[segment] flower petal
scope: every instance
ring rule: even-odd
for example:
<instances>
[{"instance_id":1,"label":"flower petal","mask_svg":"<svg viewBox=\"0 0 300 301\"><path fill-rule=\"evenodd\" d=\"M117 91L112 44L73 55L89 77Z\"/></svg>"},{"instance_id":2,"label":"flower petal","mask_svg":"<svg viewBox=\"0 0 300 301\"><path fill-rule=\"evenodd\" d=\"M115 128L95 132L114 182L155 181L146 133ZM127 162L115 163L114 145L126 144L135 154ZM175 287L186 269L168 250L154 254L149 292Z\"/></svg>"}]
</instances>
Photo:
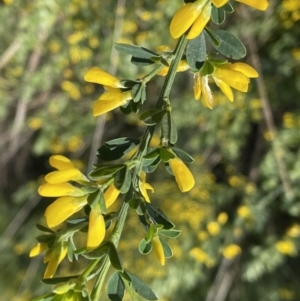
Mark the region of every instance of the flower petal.
<instances>
[{"instance_id":1,"label":"flower petal","mask_svg":"<svg viewBox=\"0 0 300 301\"><path fill-rule=\"evenodd\" d=\"M169 163L174 175L179 188L183 193L192 189L195 183L194 177L190 171L187 167L180 159L176 157L176 158L169 160Z\"/></svg>"},{"instance_id":2,"label":"flower petal","mask_svg":"<svg viewBox=\"0 0 300 301\"><path fill-rule=\"evenodd\" d=\"M260 10L264 11L268 8L269 4L270 3L266 0L235 0L239 2L240 2L257 9Z\"/></svg>"},{"instance_id":3,"label":"flower petal","mask_svg":"<svg viewBox=\"0 0 300 301\"><path fill-rule=\"evenodd\" d=\"M213 74L213 77L217 77L216 78L221 80L226 83L230 86L239 91L246 92L248 91L249 78L246 76L241 72L229 68L225 64L225 67L219 68L215 68L215 70Z\"/></svg>"},{"instance_id":4,"label":"flower petal","mask_svg":"<svg viewBox=\"0 0 300 301\"><path fill-rule=\"evenodd\" d=\"M67 248L65 245L59 244L61 245L56 246L49 255L49 259L48 264L46 270L44 274L44 278L52 278L55 274L59 264L65 257L67 254Z\"/></svg>"},{"instance_id":5,"label":"flower petal","mask_svg":"<svg viewBox=\"0 0 300 301\"><path fill-rule=\"evenodd\" d=\"M75 213L82 209L87 203L87 198L86 196L77 198L70 196L67 196L59 198L50 205L47 208L44 215L45 215L48 227L52 228L57 226L64 222L64 221Z\"/></svg>"},{"instance_id":6,"label":"flower petal","mask_svg":"<svg viewBox=\"0 0 300 301\"><path fill-rule=\"evenodd\" d=\"M188 3L179 9L175 14L171 22L170 27L170 33L173 38L176 39L183 35L191 26L197 18L201 12L203 7L207 1L208 0L199 0L193 3Z\"/></svg>"},{"instance_id":7,"label":"flower petal","mask_svg":"<svg viewBox=\"0 0 300 301\"><path fill-rule=\"evenodd\" d=\"M93 67L85 74L84 79L85 81L99 84L116 88L123 88L118 78L115 77L98 67Z\"/></svg>"},{"instance_id":8,"label":"flower petal","mask_svg":"<svg viewBox=\"0 0 300 301\"><path fill-rule=\"evenodd\" d=\"M116 188L114 184L111 184L105 192L104 195L105 202L106 204L106 208L108 208L115 202L118 197L120 193L120 191Z\"/></svg>"},{"instance_id":9,"label":"flower petal","mask_svg":"<svg viewBox=\"0 0 300 301\"><path fill-rule=\"evenodd\" d=\"M165 264L165 259L164 252L161 241L160 240L158 236L154 236L152 242L153 250L160 263L164 266Z\"/></svg>"},{"instance_id":10,"label":"flower petal","mask_svg":"<svg viewBox=\"0 0 300 301\"><path fill-rule=\"evenodd\" d=\"M71 168L73 169L69 169L57 171L52 172L46 175L45 178L46 182L50 183L51 184L57 184L67 182L72 180L74 181L79 180L83 178L81 172L76 168Z\"/></svg>"},{"instance_id":11,"label":"flower petal","mask_svg":"<svg viewBox=\"0 0 300 301\"><path fill-rule=\"evenodd\" d=\"M30 257L34 257L38 255L47 249L48 249L48 247L46 243L38 243L37 245L32 248L29 255Z\"/></svg>"},{"instance_id":12,"label":"flower petal","mask_svg":"<svg viewBox=\"0 0 300 301\"><path fill-rule=\"evenodd\" d=\"M228 1L229 0L211 0L211 1L214 5L215 7L219 8L225 5Z\"/></svg>"},{"instance_id":13,"label":"flower petal","mask_svg":"<svg viewBox=\"0 0 300 301\"><path fill-rule=\"evenodd\" d=\"M208 2L204 7L202 11L198 17L193 24L187 35L187 39L193 39L200 35L206 25L210 19L211 15L211 9L212 7L210 2Z\"/></svg>"},{"instance_id":14,"label":"flower petal","mask_svg":"<svg viewBox=\"0 0 300 301\"><path fill-rule=\"evenodd\" d=\"M201 78L199 73L196 73L194 76L194 86L193 84L194 98L197 100L199 100L201 96Z\"/></svg>"},{"instance_id":15,"label":"flower petal","mask_svg":"<svg viewBox=\"0 0 300 301\"><path fill-rule=\"evenodd\" d=\"M45 183L39 187L38 192L41 196L50 197L72 196L76 196L79 197L85 195L85 192L79 188L76 187L68 183L53 184Z\"/></svg>"},{"instance_id":16,"label":"flower petal","mask_svg":"<svg viewBox=\"0 0 300 301\"><path fill-rule=\"evenodd\" d=\"M58 169L58 170L62 170L75 168L74 164L66 157L61 155L54 155L49 158L49 162L51 166Z\"/></svg>"},{"instance_id":17,"label":"flower petal","mask_svg":"<svg viewBox=\"0 0 300 301\"><path fill-rule=\"evenodd\" d=\"M87 239L87 248L89 249L98 247L104 239L106 230L104 217L102 215L100 211L96 209L92 209L89 216L89 223Z\"/></svg>"},{"instance_id":18,"label":"flower petal","mask_svg":"<svg viewBox=\"0 0 300 301\"><path fill-rule=\"evenodd\" d=\"M215 77L213 77L214 80L216 84L220 89L227 97L232 103L234 99L234 98L232 90L229 85L222 81L223 80L218 79Z\"/></svg>"},{"instance_id":19,"label":"flower petal","mask_svg":"<svg viewBox=\"0 0 300 301\"><path fill-rule=\"evenodd\" d=\"M208 108L212 109L213 101L212 93L210 88L208 84L208 78L207 76L203 76L201 79L201 84L202 98L204 103Z\"/></svg>"},{"instance_id":20,"label":"flower petal","mask_svg":"<svg viewBox=\"0 0 300 301\"><path fill-rule=\"evenodd\" d=\"M98 116L106 113L127 103L127 101L131 99L131 93L130 91L123 93L118 89L117 91L103 93L100 97L94 104L93 110L93 114L94 116Z\"/></svg>"},{"instance_id":21,"label":"flower petal","mask_svg":"<svg viewBox=\"0 0 300 301\"><path fill-rule=\"evenodd\" d=\"M230 64L230 68L233 70L234 70L238 71L242 73L249 78L257 78L259 76L257 72L254 68L249 65L244 63L238 62L239 63Z\"/></svg>"},{"instance_id":22,"label":"flower petal","mask_svg":"<svg viewBox=\"0 0 300 301\"><path fill-rule=\"evenodd\" d=\"M147 191L147 190L151 190L151 192L154 192L154 190L152 186L148 183L146 183L146 174L143 170L140 174L139 188L141 193L144 198L146 202L150 203L150 199L148 194Z\"/></svg>"}]
</instances>

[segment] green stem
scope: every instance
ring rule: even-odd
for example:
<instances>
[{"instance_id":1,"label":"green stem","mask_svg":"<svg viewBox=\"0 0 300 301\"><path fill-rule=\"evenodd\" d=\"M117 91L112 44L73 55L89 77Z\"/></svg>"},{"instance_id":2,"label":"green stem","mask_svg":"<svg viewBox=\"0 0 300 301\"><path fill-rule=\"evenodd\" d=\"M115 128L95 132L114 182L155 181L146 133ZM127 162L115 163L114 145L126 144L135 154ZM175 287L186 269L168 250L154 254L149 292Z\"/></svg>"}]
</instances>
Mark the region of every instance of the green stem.
<instances>
[{"instance_id":1,"label":"green stem","mask_svg":"<svg viewBox=\"0 0 300 301\"><path fill-rule=\"evenodd\" d=\"M162 91L158 100L154 108L161 108L164 104L164 99L169 97L170 92L175 78L177 69L186 45L187 41L186 36L182 36L180 39L174 52L174 59L171 64L163 86ZM148 126L143 137L139 148L135 157L139 162L134 169L132 178L138 181L138 176L142 168L143 157L146 153L151 139L154 132L155 126ZM129 206L128 202L131 196L132 190L133 188L131 187L130 191L126 194L122 205L120 210L119 217L112 234L111 239L115 246L117 247L123 230ZM108 258L106 258L101 271L99 274L92 293L91 296L91 300L95 301L99 299L100 294L105 278L110 266L110 262ZM164 67L160 66L156 68L145 77L144 80L149 76L152 77ZM131 296L133 301L137 300ZM134 292L129 291L130 295Z\"/></svg>"}]
</instances>

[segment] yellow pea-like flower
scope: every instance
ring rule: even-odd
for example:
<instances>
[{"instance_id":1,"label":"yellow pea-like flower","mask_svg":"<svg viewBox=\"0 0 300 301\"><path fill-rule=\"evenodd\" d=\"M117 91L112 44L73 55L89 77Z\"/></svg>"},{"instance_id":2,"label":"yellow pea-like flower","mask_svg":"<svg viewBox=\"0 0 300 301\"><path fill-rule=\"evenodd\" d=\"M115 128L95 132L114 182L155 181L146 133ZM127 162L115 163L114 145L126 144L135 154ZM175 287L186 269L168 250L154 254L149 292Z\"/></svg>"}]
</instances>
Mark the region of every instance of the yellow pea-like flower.
<instances>
[{"instance_id":1,"label":"yellow pea-like flower","mask_svg":"<svg viewBox=\"0 0 300 301\"><path fill-rule=\"evenodd\" d=\"M47 207L45 214L46 220L48 227L52 228L58 226L75 213L81 210L87 203L87 196L79 197L65 196L59 198Z\"/></svg>"},{"instance_id":2,"label":"yellow pea-like flower","mask_svg":"<svg viewBox=\"0 0 300 301\"><path fill-rule=\"evenodd\" d=\"M90 249L98 247L104 239L106 231L105 222L103 215L101 213L100 208L96 207L94 209L93 207L89 215L89 222L87 238L87 248Z\"/></svg>"},{"instance_id":3,"label":"yellow pea-like flower","mask_svg":"<svg viewBox=\"0 0 300 301\"><path fill-rule=\"evenodd\" d=\"M164 252L161 241L160 240L158 236L159 235L155 235L152 240L152 242L153 250L157 258L161 264L162 265L164 266L165 264L165 259Z\"/></svg>"},{"instance_id":4,"label":"yellow pea-like flower","mask_svg":"<svg viewBox=\"0 0 300 301\"><path fill-rule=\"evenodd\" d=\"M86 194L83 190L68 183L64 183L54 184L45 183L39 187L38 192L41 196L48 197L52 197L71 196L78 197L83 196Z\"/></svg>"},{"instance_id":5,"label":"yellow pea-like flower","mask_svg":"<svg viewBox=\"0 0 300 301\"><path fill-rule=\"evenodd\" d=\"M177 157L174 158L169 160L169 164L175 177L175 179L178 185L179 189L183 192L189 191L190 190L194 187L195 183L194 177L186 165Z\"/></svg>"},{"instance_id":6,"label":"yellow pea-like flower","mask_svg":"<svg viewBox=\"0 0 300 301\"><path fill-rule=\"evenodd\" d=\"M234 0L236 1L247 5L259 10L261 10L263 11L267 9L269 5L269 2L266 0ZM217 8L221 7L226 4L229 0L211 0L211 1Z\"/></svg>"},{"instance_id":7,"label":"yellow pea-like flower","mask_svg":"<svg viewBox=\"0 0 300 301\"><path fill-rule=\"evenodd\" d=\"M139 187L140 191L146 202L150 203L150 199L147 190L150 190L153 194L154 190L153 187L148 183L146 181L146 174L143 170L140 174Z\"/></svg>"}]
</instances>

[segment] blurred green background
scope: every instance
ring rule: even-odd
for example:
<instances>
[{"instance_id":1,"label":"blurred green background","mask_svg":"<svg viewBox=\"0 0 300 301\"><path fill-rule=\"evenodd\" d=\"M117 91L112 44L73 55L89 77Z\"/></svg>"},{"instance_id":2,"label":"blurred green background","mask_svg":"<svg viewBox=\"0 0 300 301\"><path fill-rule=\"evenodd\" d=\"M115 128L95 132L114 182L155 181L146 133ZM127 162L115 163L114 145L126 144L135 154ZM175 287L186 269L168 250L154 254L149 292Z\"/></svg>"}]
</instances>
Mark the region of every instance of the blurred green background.
<instances>
[{"instance_id":1,"label":"blurred green background","mask_svg":"<svg viewBox=\"0 0 300 301\"><path fill-rule=\"evenodd\" d=\"M153 255L143 256L137 252L138 243L145 235L134 212L130 212L127 227L119 246L127 268L148 282L158 294L160 301L199 300L207 301L300 300L300 184L300 2L296 0L270 1L270 8L265 12L259 12L233 1L236 12L228 17L222 28L229 29L244 42L248 50L245 61L263 72L258 82L253 80L248 94L236 93L232 104L216 89L214 93L215 108L210 110L192 98L192 74L178 74L172 93L173 110L179 133L178 147L183 148L197 159L191 167L196 179L196 187L189 193L181 194L171 176L161 167L148 178L156 190L150 199L167 214L183 232L179 239L170 242L175 255L162 268ZM98 146L106 140L126 135L139 137L145 129L136 115L123 116L117 109L98 121L91 114L91 104L102 91L101 87L83 82L83 75L91 66L100 66L121 78L134 78L148 71L129 64L130 58L112 51L113 42L133 43L153 49L160 45L175 46L175 41L170 38L168 28L172 15L182 5L182 1L153 0L71 0L1 0L0 5L0 169L0 282L1 300L24 301L50 290L39 282L45 270L41 258L29 259L28 254L40 232L34 227L37 222L43 223L43 212L50 201L39 197L36 192L44 174L50 171L48 159L51 154L63 154L75 160L83 171L90 170ZM151 107L155 103L163 78L157 78L148 85L149 98L146 106ZM64 262L59 271L59 276L70 270L71 266ZM151 143L159 143L158 132Z\"/></svg>"}]
</instances>

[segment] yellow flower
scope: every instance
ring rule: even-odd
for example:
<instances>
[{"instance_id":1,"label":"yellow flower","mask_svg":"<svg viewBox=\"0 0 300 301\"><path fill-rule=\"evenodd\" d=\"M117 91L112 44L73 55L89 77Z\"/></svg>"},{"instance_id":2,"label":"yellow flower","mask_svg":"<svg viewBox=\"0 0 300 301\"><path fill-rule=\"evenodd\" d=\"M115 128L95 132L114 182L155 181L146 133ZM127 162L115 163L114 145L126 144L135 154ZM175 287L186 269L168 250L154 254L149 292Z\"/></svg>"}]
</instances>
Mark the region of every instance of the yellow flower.
<instances>
[{"instance_id":1,"label":"yellow flower","mask_svg":"<svg viewBox=\"0 0 300 301\"><path fill-rule=\"evenodd\" d=\"M224 248L223 252L223 256L228 259L231 259L235 257L240 254L241 254L242 250L241 250L240 246L239 246L235 244L232 244L228 245L228 246Z\"/></svg>"},{"instance_id":2,"label":"yellow flower","mask_svg":"<svg viewBox=\"0 0 300 301\"><path fill-rule=\"evenodd\" d=\"M152 240L152 244L154 252L157 258L161 264L162 265L164 266L165 264L165 259L164 252L161 241L160 240L158 236L159 235L155 235Z\"/></svg>"},{"instance_id":3,"label":"yellow flower","mask_svg":"<svg viewBox=\"0 0 300 301\"><path fill-rule=\"evenodd\" d=\"M212 105L213 101L212 94L211 90L208 84L208 76L200 76L199 72L198 74L197 72L194 77L194 96L196 100L199 100L201 96L204 103L208 108L212 109Z\"/></svg>"},{"instance_id":4,"label":"yellow flower","mask_svg":"<svg viewBox=\"0 0 300 301\"><path fill-rule=\"evenodd\" d=\"M39 243L31 250L29 255L30 257L34 257L38 255L44 251L47 250L47 251L44 258L44 263L48 263L46 270L44 274L44 278L52 278L57 270L58 266L65 257L67 254L67 243L65 242L61 242L49 249L46 243Z\"/></svg>"},{"instance_id":5,"label":"yellow flower","mask_svg":"<svg viewBox=\"0 0 300 301\"><path fill-rule=\"evenodd\" d=\"M208 231L210 235L215 236L219 234L220 230L220 225L216 222L209 222L207 225L207 231Z\"/></svg>"},{"instance_id":6,"label":"yellow flower","mask_svg":"<svg viewBox=\"0 0 300 301\"><path fill-rule=\"evenodd\" d=\"M38 192L41 196L48 197L54 197L69 196L73 196L78 197L83 196L86 194L83 190L68 183L53 184L45 183L39 187Z\"/></svg>"},{"instance_id":7,"label":"yellow flower","mask_svg":"<svg viewBox=\"0 0 300 301\"><path fill-rule=\"evenodd\" d=\"M147 191L148 190L150 190L153 194L154 190L153 187L148 183L146 181L146 173L143 171L141 171L139 179L139 187L140 191L146 202L150 203L150 199L148 194Z\"/></svg>"},{"instance_id":8,"label":"yellow flower","mask_svg":"<svg viewBox=\"0 0 300 301\"><path fill-rule=\"evenodd\" d=\"M174 158L169 160L169 164L175 177L175 179L178 185L179 189L183 192L189 191L190 190L194 187L195 183L195 182L194 178L192 174L185 164L177 157Z\"/></svg>"},{"instance_id":9,"label":"yellow flower","mask_svg":"<svg viewBox=\"0 0 300 301\"><path fill-rule=\"evenodd\" d=\"M205 26L208 22L210 18L211 12L211 2L207 0L199 0L192 3L188 3L178 10L175 14L171 22L170 27L170 32L171 36L175 39L179 38L181 36L189 30L187 37L189 39L193 39L197 37L201 33Z\"/></svg>"},{"instance_id":10,"label":"yellow flower","mask_svg":"<svg viewBox=\"0 0 300 301\"><path fill-rule=\"evenodd\" d=\"M105 202L106 204L106 208L108 208L115 202L118 197L120 193L120 191L116 188L114 184L111 184L105 192L104 195Z\"/></svg>"},{"instance_id":11,"label":"yellow flower","mask_svg":"<svg viewBox=\"0 0 300 301\"><path fill-rule=\"evenodd\" d=\"M280 240L282 241L278 241L275 246L278 251L283 254L286 255L290 256L295 255L296 251L294 243L290 240Z\"/></svg>"},{"instance_id":12,"label":"yellow flower","mask_svg":"<svg viewBox=\"0 0 300 301\"><path fill-rule=\"evenodd\" d=\"M204 103L208 108L212 109L213 100L211 90L208 84L208 80L210 75L221 90L229 99L230 101L234 101L233 93L231 87L239 91L246 92L248 91L248 86L250 81L249 78L254 78L259 76L256 70L247 64L243 63L227 63L225 64L214 64L214 70L212 74L203 76L201 76L199 72L194 75L194 84L193 88L194 92L194 97L197 101L202 95L202 99Z\"/></svg>"},{"instance_id":13,"label":"yellow flower","mask_svg":"<svg viewBox=\"0 0 300 301\"><path fill-rule=\"evenodd\" d=\"M97 205L96 207L92 209L89 215L89 222L87 240L87 248L89 249L98 247L104 239L106 230L104 217L101 213L100 208L99 209Z\"/></svg>"},{"instance_id":14,"label":"yellow flower","mask_svg":"<svg viewBox=\"0 0 300 301\"><path fill-rule=\"evenodd\" d=\"M191 249L189 253L190 253L190 255L198 261L201 262L205 262L208 256L207 255L202 249L196 247L192 249Z\"/></svg>"},{"instance_id":15,"label":"yellow flower","mask_svg":"<svg viewBox=\"0 0 300 301\"><path fill-rule=\"evenodd\" d=\"M44 278L51 278L54 276L59 265L66 256L68 251L67 244L63 242L56 245L51 249L48 249L48 250L44 258L44 263L48 263L47 267L44 274Z\"/></svg>"},{"instance_id":16,"label":"yellow flower","mask_svg":"<svg viewBox=\"0 0 300 301\"><path fill-rule=\"evenodd\" d=\"M263 11L267 9L269 5L269 2L266 0L236 0L236 1L240 2L257 9ZM221 7L226 4L229 0L211 0L211 1L217 8Z\"/></svg>"},{"instance_id":17,"label":"yellow flower","mask_svg":"<svg viewBox=\"0 0 300 301\"><path fill-rule=\"evenodd\" d=\"M190 68L186 60L181 60L179 63L178 67L176 72L183 72L189 69ZM162 76L166 76L169 70L169 67L166 66L162 68L157 74Z\"/></svg>"},{"instance_id":18,"label":"yellow flower","mask_svg":"<svg viewBox=\"0 0 300 301\"><path fill-rule=\"evenodd\" d=\"M228 218L228 214L226 212L222 212L218 215L217 219L220 224L225 224L227 222Z\"/></svg>"},{"instance_id":19,"label":"yellow flower","mask_svg":"<svg viewBox=\"0 0 300 301\"><path fill-rule=\"evenodd\" d=\"M88 82L97 83L103 85L107 91L104 93L95 101L93 109L93 115L98 116L106 113L116 108L124 105L128 103L128 101L132 99L131 95L131 91L124 92L119 88L124 88L119 79L113 76L98 67L94 67L88 71L84 76L84 80Z\"/></svg>"},{"instance_id":20,"label":"yellow flower","mask_svg":"<svg viewBox=\"0 0 300 301\"><path fill-rule=\"evenodd\" d=\"M79 197L65 196L59 198L46 208L45 214L46 220L48 227L52 228L58 226L75 213L81 210L87 203L87 196Z\"/></svg>"},{"instance_id":21,"label":"yellow flower","mask_svg":"<svg viewBox=\"0 0 300 301\"><path fill-rule=\"evenodd\" d=\"M221 65L215 66L212 76L216 84L220 89L228 98L230 101L234 101L233 93L231 87L239 91L244 92L248 92L248 86L250 81L249 78L254 78L259 76L255 69L248 65L244 63L236 63L232 64L228 63Z\"/></svg>"}]
</instances>

